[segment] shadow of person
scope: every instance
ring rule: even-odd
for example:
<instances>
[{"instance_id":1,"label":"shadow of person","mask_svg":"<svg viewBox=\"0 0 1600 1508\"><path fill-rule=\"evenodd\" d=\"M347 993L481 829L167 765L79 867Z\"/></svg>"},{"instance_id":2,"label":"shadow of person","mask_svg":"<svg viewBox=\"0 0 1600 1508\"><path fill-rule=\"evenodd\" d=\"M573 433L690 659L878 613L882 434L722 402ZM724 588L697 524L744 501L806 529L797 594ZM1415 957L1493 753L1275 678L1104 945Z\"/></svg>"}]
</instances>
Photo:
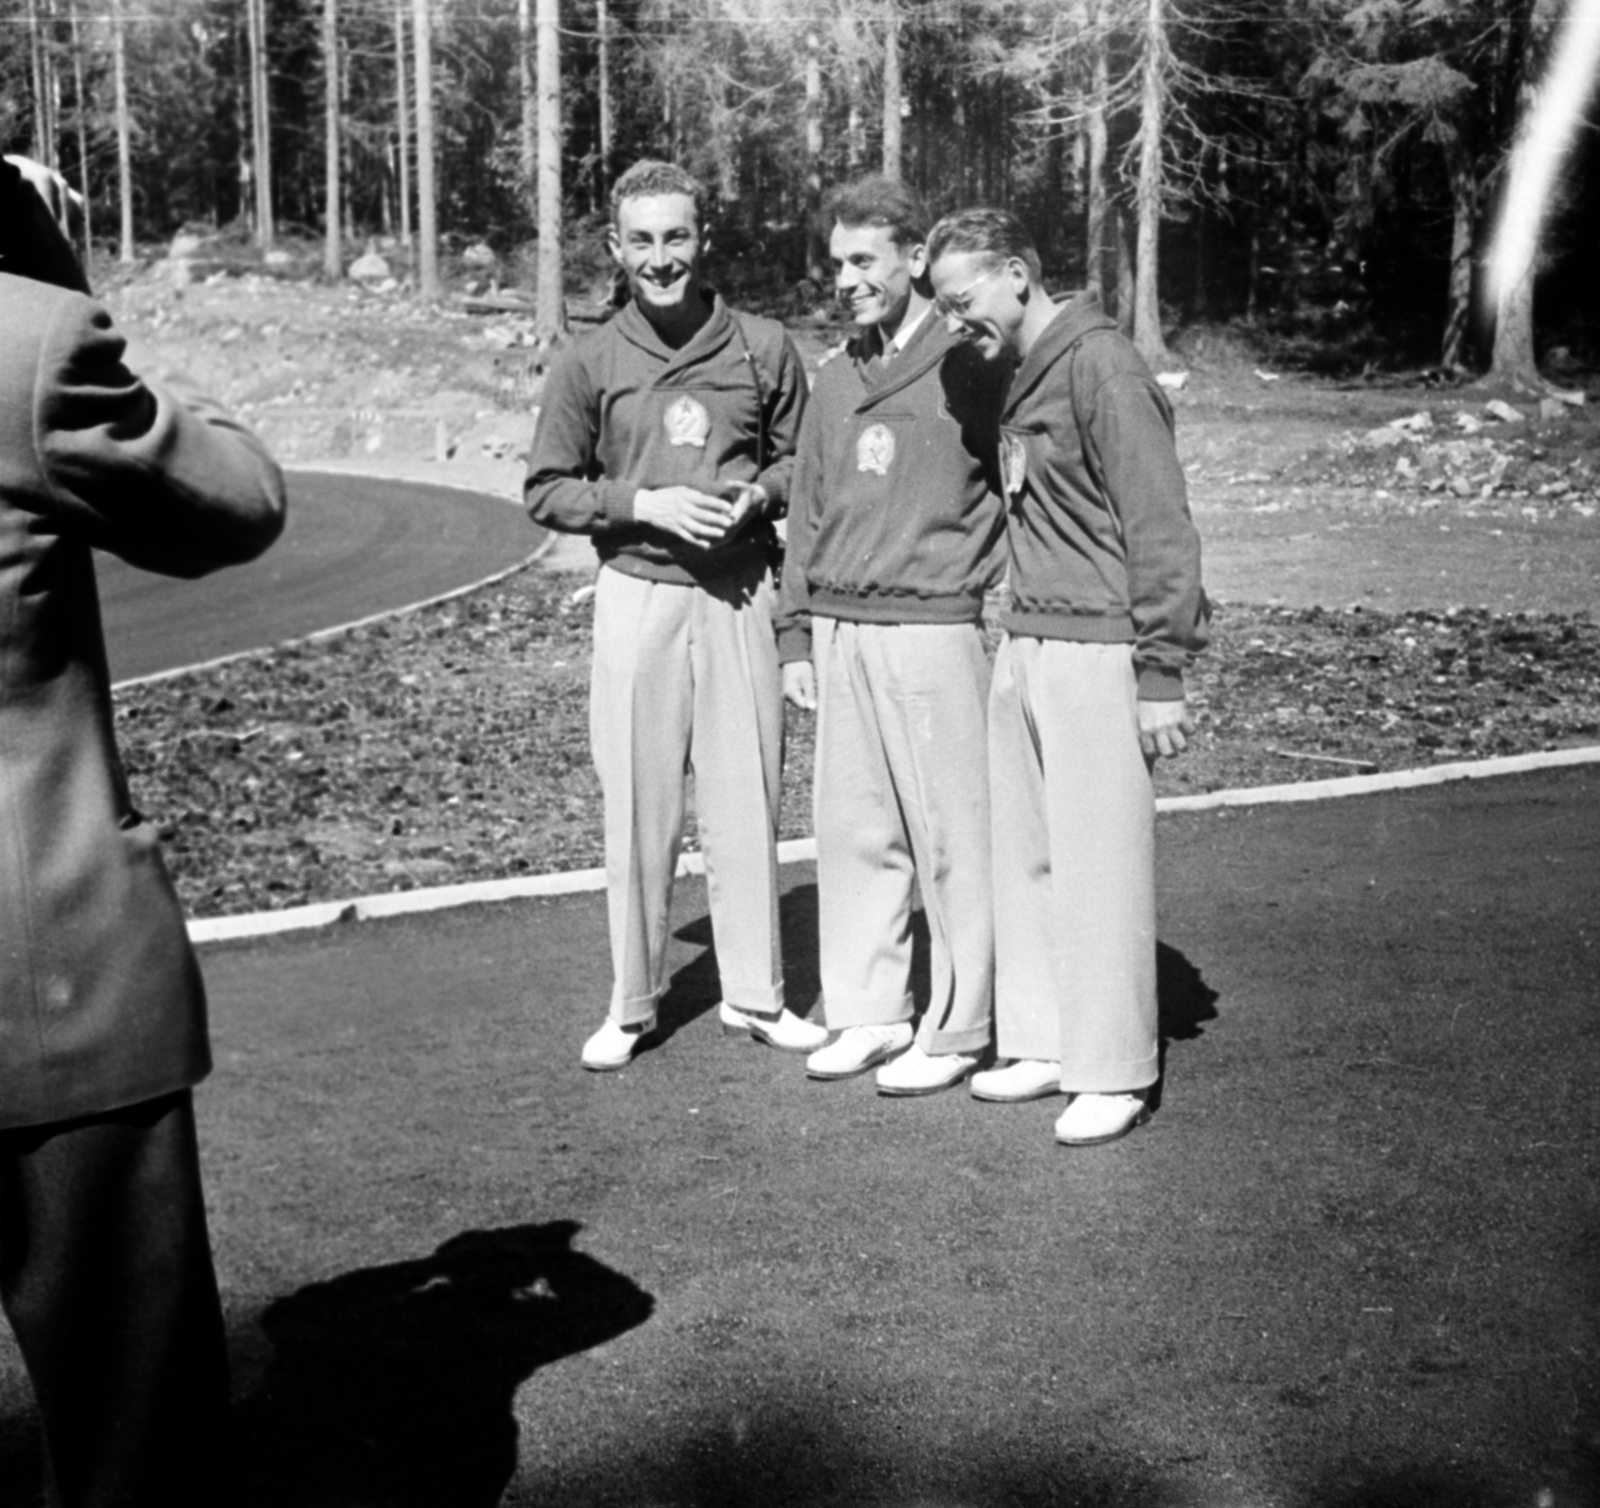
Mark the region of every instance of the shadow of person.
<instances>
[{"instance_id":1,"label":"shadow of person","mask_svg":"<svg viewBox=\"0 0 1600 1508\"><path fill-rule=\"evenodd\" d=\"M1218 992L1206 985L1199 971L1180 950L1158 941L1156 957L1158 1010L1158 1078L1150 1094L1151 1110L1159 1109L1166 1073L1168 1047L1171 1042L1195 1040L1203 1035L1204 1025L1219 1016L1214 1004L1219 998Z\"/></svg>"},{"instance_id":2,"label":"shadow of person","mask_svg":"<svg viewBox=\"0 0 1600 1508\"><path fill-rule=\"evenodd\" d=\"M575 1221L458 1234L427 1258L349 1272L271 1303L259 1322L274 1351L257 1388L235 1408L241 1505L259 1508L492 1508L517 1468L514 1392L537 1368L620 1335L649 1317L654 1301L632 1281L571 1247Z\"/></svg>"},{"instance_id":3,"label":"shadow of person","mask_svg":"<svg viewBox=\"0 0 1600 1508\"><path fill-rule=\"evenodd\" d=\"M702 914L675 931L674 938L704 950L672 975L666 992L658 1003L657 1025L646 1041L645 1050L659 1045L722 1001L710 916ZM779 906L781 948L785 975L785 1003L798 1014L805 1015L821 991L817 947L818 908L816 884L795 885L780 897Z\"/></svg>"}]
</instances>

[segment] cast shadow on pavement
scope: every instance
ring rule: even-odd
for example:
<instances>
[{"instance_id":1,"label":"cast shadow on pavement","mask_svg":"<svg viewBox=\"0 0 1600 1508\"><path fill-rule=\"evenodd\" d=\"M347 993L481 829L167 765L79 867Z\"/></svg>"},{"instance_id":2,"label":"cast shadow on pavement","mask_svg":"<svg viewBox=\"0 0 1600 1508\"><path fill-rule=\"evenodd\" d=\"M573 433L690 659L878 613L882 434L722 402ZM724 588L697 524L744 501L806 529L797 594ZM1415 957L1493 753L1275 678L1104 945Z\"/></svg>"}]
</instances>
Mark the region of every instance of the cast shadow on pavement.
<instances>
[{"instance_id":1,"label":"cast shadow on pavement","mask_svg":"<svg viewBox=\"0 0 1600 1508\"><path fill-rule=\"evenodd\" d=\"M650 1317L654 1300L630 1280L572 1247L575 1221L460 1233L425 1258L357 1270L306 1287L269 1305L258 1321L273 1350L258 1386L235 1407L240 1489L237 1508L327 1508L379 1504L392 1508L493 1508L516 1470L519 1437L513 1411L516 1389L538 1368L616 1337Z\"/></svg>"},{"instance_id":2,"label":"cast shadow on pavement","mask_svg":"<svg viewBox=\"0 0 1600 1508\"><path fill-rule=\"evenodd\" d=\"M704 950L673 974L658 1008L657 1027L646 1041L654 1048L718 1004L722 1000L710 916L702 914L675 931L674 938ZM785 975L785 1000L790 1009L804 1017L819 998L821 989L818 960L818 903L815 883L795 886L780 897L780 936ZM927 929L920 909L911 918L914 953L912 985L920 1006L927 998Z\"/></svg>"},{"instance_id":3,"label":"cast shadow on pavement","mask_svg":"<svg viewBox=\"0 0 1600 1508\"><path fill-rule=\"evenodd\" d=\"M1203 1035L1204 1025L1217 1019L1218 993L1206 984L1199 971L1181 951L1158 940L1156 948L1160 1077L1150 1096L1152 1110L1159 1109L1169 1043L1193 1041ZM703 949L692 961L676 971L658 1008L658 1023L647 1044L653 1049L718 1004L721 998L710 917L702 914L676 931L675 939ZM804 1017L820 999L821 987L818 952L818 897L815 883L796 886L780 897L780 928L785 974L785 997L790 1008ZM911 988L918 1019L927 1006L931 988L928 926L922 907L913 910L908 923L912 944Z\"/></svg>"},{"instance_id":4,"label":"cast shadow on pavement","mask_svg":"<svg viewBox=\"0 0 1600 1508\"><path fill-rule=\"evenodd\" d=\"M1166 1078L1168 1050L1171 1043L1193 1041L1204 1035L1204 1025L1218 1018L1216 1006L1219 994L1205 983L1199 971L1180 950L1158 941L1156 947L1159 1075L1148 1096L1152 1112L1159 1110Z\"/></svg>"}]
</instances>

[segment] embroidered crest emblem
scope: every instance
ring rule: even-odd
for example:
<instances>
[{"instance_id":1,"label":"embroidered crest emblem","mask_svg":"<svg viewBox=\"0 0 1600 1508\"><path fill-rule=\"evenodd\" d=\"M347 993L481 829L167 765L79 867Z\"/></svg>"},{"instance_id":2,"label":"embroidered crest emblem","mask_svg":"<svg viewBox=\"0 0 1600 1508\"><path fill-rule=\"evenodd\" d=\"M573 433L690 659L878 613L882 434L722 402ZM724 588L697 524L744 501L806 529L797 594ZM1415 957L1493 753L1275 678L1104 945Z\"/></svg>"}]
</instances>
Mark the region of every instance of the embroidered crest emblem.
<instances>
[{"instance_id":1,"label":"embroidered crest emblem","mask_svg":"<svg viewBox=\"0 0 1600 1508\"><path fill-rule=\"evenodd\" d=\"M710 417L705 407L693 397L682 395L667 408L664 417L664 426L671 446L686 446L705 448L710 429Z\"/></svg>"},{"instance_id":2,"label":"embroidered crest emblem","mask_svg":"<svg viewBox=\"0 0 1600 1508\"><path fill-rule=\"evenodd\" d=\"M893 461L896 447L893 432L884 424L874 424L862 432L857 441L857 472L873 472L880 476L886 475Z\"/></svg>"},{"instance_id":3,"label":"embroidered crest emblem","mask_svg":"<svg viewBox=\"0 0 1600 1508\"><path fill-rule=\"evenodd\" d=\"M1012 498L1021 491L1026 477L1026 453L1021 438L1014 434L1005 434L1002 438L1000 459L1003 485L1007 496Z\"/></svg>"}]
</instances>

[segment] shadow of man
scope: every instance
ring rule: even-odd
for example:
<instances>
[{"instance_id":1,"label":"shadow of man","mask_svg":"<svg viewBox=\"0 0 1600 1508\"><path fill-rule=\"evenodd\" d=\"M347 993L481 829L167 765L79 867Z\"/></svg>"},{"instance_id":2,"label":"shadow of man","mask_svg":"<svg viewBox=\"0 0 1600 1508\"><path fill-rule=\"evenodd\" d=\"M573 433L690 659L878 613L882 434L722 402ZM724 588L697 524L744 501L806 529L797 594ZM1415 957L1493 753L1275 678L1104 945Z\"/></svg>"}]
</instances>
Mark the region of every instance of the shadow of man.
<instances>
[{"instance_id":1,"label":"shadow of man","mask_svg":"<svg viewBox=\"0 0 1600 1508\"><path fill-rule=\"evenodd\" d=\"M427 1258L354 1271L307 1287L268 1306L259 1321L274 1351L259 1387L235 1409L241 1505L262 1508L489 1508L498 1502L517 1465L516 1390L537 1368L616 1337L649 1318L654 1300L630 1280L571 1247L575 1221L458 1234Z\"/></svg>"},{"instance_id":2,"label":"shadow of man","mask_svg":"<svg viewBox=\"0 0 1600 1508\"><path fill-rule=\"evenodd\" d=\"M710 917L704 913L675 930L674 938L703 950L672 974L667 991L658 1004L658 1024L647 1040L646 1049L657 1047L721 1002L721 988ZM798 1015L805 1016L821 992L817 948L818 907L815 883L792 886L780 896L780 934L785 975L785 1004ZM920 928L924 941L927 931L919 910L912 925ZM926 960L922 958L922 979L926 978Z\"/></svg>"},{"instance_id":3,"label":"shadow of man","mask_svg":"<svg viewBox=\"0 0 1600 1508\"><path fill-rule=\"evenodd\" d=\"M1206 984L1197 968L1181 951L1158 941L1156 962L1158 1006L1158 1079L1150 1094L1151 1110L1159 1109L1166 1078L1168 1049L1171 1042L1195 1040L1204 1035L1204 1025L1217 1019L1216 1001L1219 993Z\"/></svg>"}]
</instances>

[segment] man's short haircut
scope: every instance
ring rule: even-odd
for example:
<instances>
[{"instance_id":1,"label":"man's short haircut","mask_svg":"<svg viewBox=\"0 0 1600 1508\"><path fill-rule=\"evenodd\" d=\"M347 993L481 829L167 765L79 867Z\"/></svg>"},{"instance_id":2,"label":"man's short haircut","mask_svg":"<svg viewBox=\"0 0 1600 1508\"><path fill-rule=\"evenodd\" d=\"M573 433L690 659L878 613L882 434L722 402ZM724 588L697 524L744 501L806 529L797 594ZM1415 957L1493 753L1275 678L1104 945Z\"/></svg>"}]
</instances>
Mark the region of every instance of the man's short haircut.
<instances>
[{"instance_id":1,"label":"man's short haircut","mask_svg":"<svg viewBox=\"0 0 1600 1508\"><path fill-rule=\"evenodd\" d=\"M645 159L637 162L617 179L611 191L610 202L613 225L619 222L622 203L628 199L666 195L685 195L694 202L697 225L704 227L705 189L697 179L676 164L660 160Z\"/></svg>"},{"instance_id":2,"label":"man's short haircut","mask_svg":"<svg viewBox=\"0 0 1600 1508\"><path fill-rule=\"evenodd\" d=\"M826 231L838 224L847 228L880 227L888 229L895 244L902 248L924 244L927 238L930 217L920 196L904 182L879 175L870 175L835 188L824 206L823 225Z\"/></svg>"},{"instance_id":3,"label":"man's short haircut","mask_svg":"<svg viewBox=\"0 0 1600 1508\"><path fill-rule=\"evenodd\" d=\"M995 266L1014 258L1023 262L1033 283L1042 281L1042 266L1036 246L1019 220L1007 211L991 208L973 208L950 213L942 218L929 233L927 248L930 263L947 254L978 254Z\"/></svg>"}]
</instances>

